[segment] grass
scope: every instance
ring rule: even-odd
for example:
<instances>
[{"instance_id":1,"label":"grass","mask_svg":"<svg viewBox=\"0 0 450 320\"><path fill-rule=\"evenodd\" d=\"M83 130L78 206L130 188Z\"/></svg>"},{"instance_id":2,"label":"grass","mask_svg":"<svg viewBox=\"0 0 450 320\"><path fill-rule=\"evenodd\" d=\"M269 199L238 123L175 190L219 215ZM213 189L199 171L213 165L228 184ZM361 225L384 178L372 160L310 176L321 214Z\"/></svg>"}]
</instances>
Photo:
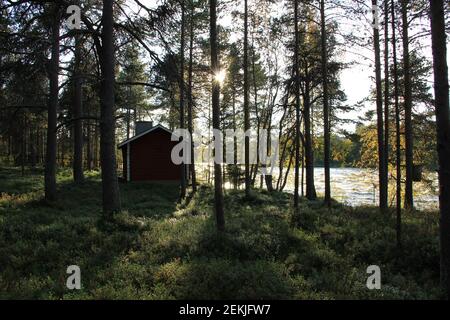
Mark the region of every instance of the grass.
<instances>
[{"instance_id":1,"label":"grass","mask_svg":"<svg viewBox=\"0 0 450 320\"><path fill-rule=\"evenodd\" d=\"M376 208L351 208L335 203L330 212L319 202L302 201L299 215L292 215L291 200L289 194L255 191L252 201L245 201L241 191L227 191L225 198L226 232L221 234L216 233L213 212L213 189L203 185L189 203L177 204L178 189L176 185L144 183L120 184L123 212L117 216L114 223L101 223L101 186L98 173L91 172L82 186L72 185L70 171L58 172L58 201L47 205L43 200L43 180L41 170L27 171L25 178L20 176L20 170L0 167L0 299L318 299L435 299L441 297L439 287L438 214L430 212L416 212L405 214L403 229L403 251L399 252L395 245L395 218L393 213L381 215ZM82 290L69 291L66 287L66 267L74 264L81 267ZM367 267L374 264L380 266L382 274L382 290L371 290L366 289Z\"/></svg>"}]
</instances>

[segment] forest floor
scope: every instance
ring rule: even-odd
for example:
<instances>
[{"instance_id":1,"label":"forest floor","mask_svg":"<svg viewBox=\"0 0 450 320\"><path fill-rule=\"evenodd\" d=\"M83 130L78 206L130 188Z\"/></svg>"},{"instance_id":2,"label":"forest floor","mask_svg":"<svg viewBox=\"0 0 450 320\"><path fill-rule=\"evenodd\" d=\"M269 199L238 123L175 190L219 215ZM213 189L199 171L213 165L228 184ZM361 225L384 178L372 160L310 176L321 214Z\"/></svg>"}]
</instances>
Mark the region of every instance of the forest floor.
<instances>
[{"instance_id":1,"label":"forest floor","mask_svg":"<svg viewBox=\"0 0 450 320\"><path fill-rule=\"evenodd\" d=\"M299 215L292 215L290 194L255 191L252 201L244 200L242 191L227 191L225 196L226 232L221 234L216 233L213 212L213 191L203 185L188 204L177 204L178 190L177 185L144 183L120 184L123 213L116 216L115 221L106 223L101 220L101 186L99 174L91 171L82 187L72 184L70 170L61 171L58 175L58 201L50 204L44 202L42 170L27 171L25 177L21 177L19 168L0 168L0 299L301 299L431 299L440 297L439 288L438 213L413 212L405 214L403 224L403 249L400 253L395 246L395 213L382 214L375 208L364 207L352 208L335 203L330 211L319 202L302 201ZM66 270L69 265L78 265L81 269L81 290L66 289ZM381 290L369 290L366 286L369 265L378 265L381 269Z\"/></svg>"}]
</instances>

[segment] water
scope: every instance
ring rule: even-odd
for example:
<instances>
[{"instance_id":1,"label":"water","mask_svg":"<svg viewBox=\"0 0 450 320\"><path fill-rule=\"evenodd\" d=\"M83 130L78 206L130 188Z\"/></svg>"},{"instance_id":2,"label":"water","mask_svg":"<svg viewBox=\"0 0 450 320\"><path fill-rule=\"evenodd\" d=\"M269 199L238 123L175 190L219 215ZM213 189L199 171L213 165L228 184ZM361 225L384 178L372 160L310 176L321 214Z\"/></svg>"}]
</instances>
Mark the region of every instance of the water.
<instances>
[{"instance_id":1,"label":"water","mask_svg":"<svg viewBox=\"0 0 450 320\"><path fill-rule=\"evenodd\" d=\"M338 201L351 206L374 205L378 205L378 171L373 169L351 168L331 168L330 172L331 178L331 187L332 197ZM417 209L424 210L438 210L438 196L437 192L438 184L436 173L428 173L424 175L424 181L420 182L414 182L414 204ZM324 168L315 168L315 183L317 194L324 195ZM391 180L389 190L389 204L395 206L396 201L395 196L395 180ZM285 191L289 192L293 192L294 188L293 177L290 176Z\"/></svg>"},{"instance_id":2,"label":"water","mask_svg":"<svg viewBox=\"0 0 450 320\"><path fill-rule=\"evenodd\" d=\"M331 168L330 172L331 176L331 186L332 198L340 202L350 206L369 206L378 205L378 171L373 169L359 168ZM414 207L420 210L438 210L438 180L437 173L424 173L423 182L414 182ZM315 185L318 196L323 196L324 192L324 168L315 168ZM395 206L396 202L395 180L391 179L389 185L389 206ZM294 189L294 173L291 169L284 191L293 193ZM207 165L198 171L199 175L204 177L204 182L206 182ZM225 182L225 188L234 188L230 182ZM274 174L273 184L276 185L277 177L277 171ZM259 186L259 178L255 184Z\"/></svg>"}]
</instances>

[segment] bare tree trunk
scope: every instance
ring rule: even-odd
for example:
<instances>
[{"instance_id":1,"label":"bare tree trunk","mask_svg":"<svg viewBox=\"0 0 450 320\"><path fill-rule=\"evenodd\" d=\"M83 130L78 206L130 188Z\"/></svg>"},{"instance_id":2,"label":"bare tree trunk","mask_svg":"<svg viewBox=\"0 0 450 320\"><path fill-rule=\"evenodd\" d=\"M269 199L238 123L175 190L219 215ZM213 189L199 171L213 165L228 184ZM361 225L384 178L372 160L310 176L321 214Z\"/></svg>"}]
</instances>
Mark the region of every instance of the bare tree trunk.
<instances>
[{"instance_id":1,"label":"bare tree trunk","mask_svg":"<svg viewBox=\"0 0 450 320\"><path fill-rule=\"evenodd\" d=\"M375 62L376 84L376 100L377 122L378 151L379 182L379 206L381 210L386 210L388 201L387 198L387 172L385 172L385 157L383 119L383 103L381 69L380 44L379 26L374 24L374 40ZM377 7L377 0L372 0L372 5ZM378 17L374 16L374 20L378 21ZM378 15L377 11L373 14Z\"/></svg>"},{"instance_id":2,"label":"bare tree trunk","mask_svg":"<svg viewBox=\"0 0 450 320\"><path fill-rule=\"evenodd\" d=\"M95 121L94 124L94 143L93 158L94 168L97 169L99 168L99 126L97 123L97 121Z\"/></svg>"},{"instance_id":3,"label":"bare tree trunk","mask_svg":"<svg viewBox=\"0 0 450 320\"><path fill-rule=\"evenodd\" d=\"M131 88L129 85L127 88L127 107L126 105L127 110L127 114L126 119L127 123L126 124L127 136L127 140L130 139L131 133L131 102L130 95Z\"/></svg>"},{"instance_id":4,"label":"bare tree trunk","mask_svg":"<svg viewBox=\"0 0 450 320\"><path fill-rule=\"evenodd\" d=\"M405 85L404 92L405 124L405 152L406 172L405 195L405 209L412 209L414 204L413 199L413 141L412 118L412 96L411 79L410 62L409 43L408 26L409 28L408 19L408 0L402 0L401 3L403 40L404 84Z\"/></svg>"},{"instance_id":5,"label":"bare tree trunk","mask_svg":"<svg viewBox=\"0 0 450 320\"><path fill-rule=\"evenodd\" d=\"M305 173L305 148L304 143L302 143L302 147L301 162L301 196L304 197L305 193L304 187Z\"/></svg>"},{"instance_id":6,"label":"bare tree trunk","mask_svg":"<svg viewBox=\"0 0 450 320\"><path fill-rule=\"evenodd\" d=\"M435 105L437 129L437 140L439 160L440 203L440 241L441 259L440 263L441 285L448 297L450 294L450 161L450 132L449 89L446 38L444 4L444 0L435 0L430 1L431 9L431 24L434 72L435 90Z\"/></svg>"},{"instance_id":7,"label":"bare tree trunk","mask_svg":"<svg viewBox=\"0 0 450 320\"><path fill-rule=\"evenodd\" d=\"M115 71L114 51L115 53L113 34L113 0L103 0L103 9L102 22L103 26L102 35L101 66L102 75L101 82L101 119L100 128L101 132L100 139L100 155L102 182L103 198L103 213L106 218L111 218L116 213L120 211L120 196L117 175L116 166L115 123L115 101L114 97Z\"/></svg>"},{"instance_id":8,"label":"bare tree trunk","mask_svg":"<svg viewBox=\"0 0 450 320\"><path fill-rule=\"evenodd\" d=\"M238 189L239 179L239 172L241 172L237 169L239 168L237 161L238 154L237 150L238 148L236 135L233 138L234 152L234 156L233 154L234 160L234 175L233 173L234 189L236 190ZM235 133L237 131L236 110L236 90L234 86L233 88L232 106L233 114L233 129Z\"/></svg>"},{"instance_id":9,"label":"bare tree trunk","mask_svg":"<svg viewBox=\"0 0 450 320\"><path fill-rule=\"evenodd\" d=\"M51 41L52 45L51 54L51 58L49 68L49 89L48 112L47 135L46 150L45 173L45 199L48 201L52 201L56 200L56 172L57 150L57 114L59 90L58 75L59 70L60 50L59 43L60 45L60 12L58 4L54 4L53 20L51 30Z\"/></svg>"},{"instance_id":10,"label":"bare tree trunk","mask_svg":"<svg viewBox=\"0 0 450 320\"><path fill-rule=\"evenodd\" d=\"M91 124L89 120L86 127L87 144L86 142L86 154L87 166L87 170L90 171L92 170L92 141L91 143L92 138L91 129Z\"/></svg>"},{"instance_id":11,"label":"bare tree trunk","mask_svg":"<svg viewBox=\"0 0 450 320\"><path fill-rule=\"evenodd\" d=\"M185 9L184 0L181 0L181 12L182 16L181 21L181 34L180 57L180 78L179 83L180 93L180 105L179 116L180 122L179 124L181 129L185 128L185 112L184 99L185 95L184 74L185 73L184 66L184 61L185 55L184 57L185 41ZM180 200L186 198L186 164L183 162L180 166L181 170L180 189Z\"/></svg>"},{"instance_id":12,"label":"bare tree trunk","mask_svg":"<svg viewBox=\"0 0 450 320\"><path fill-rule=\"evenodd\" d=\"M83 97L82 86L82 82L80 66L81 54L81 48L80 35L76 35L75 42L75 60L74 85L75 83L73 110L73 117L75 118L73 131L74 135L73 164L73 177L75 183L79 183L83 182L84 178L83 169L83 127L81 118L83 113L82 108L82 101Z\"/></svg>"},{"instance_id":13,"label":"bare tree trunk","mask_svg":"<svg viewBox=\"0 0 450 320\"><path fill-rule=\"evenodd\" d=\"M254 32L252 32L251 42L252 60L251 58L252 69L253 91L254 99L255 117L257 122L256 125L257 130L256 145L256 150L260 151L260 133L262 121L262 115L260 115L258 108L258 91L256 79L256 58L254 42ZM254 186L256 178L258 174L260 163L260 156L258 151L256 154L256 164L251 166L251 185ZM255 30L255 19L252 19L252 26Z\"/></svg>"},{"instance_id":14,"label":"bare tree trunk","mask_svg":"<svg viewBox=\"0 0 450 320\"><path fill-rule=\"evenodd\" d=\"M30 164L33 169L36 165L37 161L37 143L34 142L38 142L38 127L37 127L35 132L32 131L34 131L32 127L30 127L29 137L30 145L29 143L30 151Z\"/></svg>"},{"instance_id":15,"label":"bare tree trunk","mask_svg":"<svg viewBox=\"0 0 450 320\"><path fill-rule=\"evenodd\" d=\"M188 129L192 138L193 130L193 99L192 95L193 67L193 55L194 33L194 12L195 8L192 0L190 2L191 9L190 7L190 32L189 55L188 80L188 115ZM195 193L197 189L196 174L195 166L194 147L194 142L191 138L191 162L190 166L192 187L192 192Z\"/></svg>"},{"instance_id":16,"label":"bare tree trunk","mask_svg":"<svg viewBox=\"0 0 450 320\"><path fill-rule=\"evenodd\" d=\"M23 112L21 116L21 126L22 126L20 142L21 146L20 156L21 168L21 176L24 177L25 173L25 168L26 148L26 127L25 112Z\"/></svg>"},{"instance_id":17,"label":"bare tree trunk","mask_svg":"<svg viewBox=\"0 0 450 320\"><path fill-rule=\"evenodd\" d=\"M284 192L283 191L288 181L288 177L292 166L293 159L295 155L295 148L291 148L290 153L290 155L287 169L285 175L284 180L280 188L280 192Z\"/></svg>"},{"instance_id":18,"label":"bare tree trunk","mask_svg":"<svg viewBox=\"0 0 450 320\"><path fill-rule=\"evenodd\" d=\"M321 18L321 42L322 64L323 97L323 105L324 127L324 158L325 192L325 202L328 207L332 206L331 205L331 193L330 170L330 155L331 151L330 140L330 123L329 118L330 110L329 105L328 82L328 71L327 42L326 22L325 17L325 5L324 0L321 0L320 6Z\"/></svg>"},{"instance_id":19,"label":"bare tree trunk","mask_svg":"<svg viewBox=\"0 0 450 320\"><path fill-rule=\"evenodd\" d=\"M396 139L396 214L397 218L396 225L396 229L397 245L400 249L401 245L401 204L402 200L401 179L402 174L401 169L401 143L400 120L399 95L398 72L397 62L396 33L396 29L395 22L396 18L395 11L394 0L391 0L391 10L392 40L393 50L394 82L395 110Z\"/></svg>"},{"instance_id":20,"label":"bare tree trunk","mask_svg":"<svg viewBox=\"0 0 450 320\"><path fill-rule=\"evenodd\" d=\"M248 0L244 0L244 58L243 64L244 80L244 129L246 133L250 128L249 101L249 90L248 67ZM245 137L245 194L248 199L250 196L251 178L250 171L250 142L248 137Z\"/></svg>"},{"instance_id":21,"label":"bare tree trunk","mask_svg":"<svg viewBox=\"0 0 450 320\"><path fill-rule=\"evenodd\" d=\"M272 150L271 146L272 140L271 134L272 130L272 110L269 110L270 115L268 115L269 119L268 121L267 132L267 154L271 156L273 156L272 152L275 152L275 150ZM265 182L267 189L270 193L274 191L273 184L273 172L267 172L267 166L265 166L266 170L266 174L264 176ZM270 168L271 171L274 168ZM267 165L267 163L264 164Z\"/></svg>"},{"instance_id":22,"label":"bare tree trunk","mask_svg":"<svg viewBox=\"0 0 450 320\"><path fill-rule=\"evenodd\" d=\"M295 158L294 199L294 209L295 213L298 213L299 207L299 181L300 159L300 82L299 59L299 40L298 17L298 0L294 0L294 26L295 37L294 52L295 84L295 147Z\"/></svg>"},{"instance_id":23,"label":"bare tree trunk","mask_svg":"<svg viewBox=\"0 0 450 320\"><path fill-rule=\"evenodd\" d=\"M221 164L214 162L214 177L215 199L215 210L217 226L218 231L225 231L225 224L223 202L222 177ZM211 56L211 70L215 73L219 72L220 67L218 55L217 30L216 22L217 24L217 0L210 0L210 34ZM212 87L212 106L213 128L219 130L220 128L220 83L213 78ZM216 146L215 148L215 152L220 152Z\"/></svg>"},{"instance_id":24,"label":"bare tree trunk","mask_svg":"<svg viewBox=\"0 0 450 320\"><path fill-rule=\"evenodd\" d=\"M315 188L314 177L314 157L312 137L311 122L311 112L310 93L310 89L309 70L307 64L305 67L305 82L304 105L304 119L305 141L305 159L306 181L306 196L308 200L316 200L317 196Z\"/></svg>"},{"instance_id":25,"label":"bare tree trunk","mask_svg":"<svg viewBox=\"0 0 450 320\"><path fill-rule=\"evenodd\" d=\"M384 149L385 153L384 162L384 167L386 179L386 202L389 198L389 150L390 152L389 143L390 128L389 117L389 107L390 103L389 99L390 93L389 66L389 0L384 0L384 14L385 18L384 25L385 41L384 56L385 64L384 69L385 73L384 78L385 85L384 96L384 100L385 104L384 111Z\"/></svg>"}]
</instances>

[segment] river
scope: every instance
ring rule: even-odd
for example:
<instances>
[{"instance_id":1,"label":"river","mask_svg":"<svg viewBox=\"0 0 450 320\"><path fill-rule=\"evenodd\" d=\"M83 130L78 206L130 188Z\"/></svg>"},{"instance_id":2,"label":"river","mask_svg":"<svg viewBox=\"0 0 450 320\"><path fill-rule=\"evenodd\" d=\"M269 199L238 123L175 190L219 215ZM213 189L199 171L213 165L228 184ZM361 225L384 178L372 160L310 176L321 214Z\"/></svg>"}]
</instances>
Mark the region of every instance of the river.
<instances>
[{"instance_id":1,"label":"river","mask_svg":"<svg viewBox=\"0 0 450 320\"><path fill-rule=\"evenodd\" d=\"M332 197L338 201L351 206L374 205L378 205L378 171L373 169L351 168L331 168L331 187ZM438 210L438 182L436 173L424 173L424 180L421 182L414 182L414 204L417 209L424 210ZM315 168L315 182L316 190L319 196L324 194L324 168ZM395 180L390 180L389 195L389 204L395 207ZM294 189L293 177L290 177L285 190L292 193Z\"/></svg>"},{"instance_id":2,"label":"river","mask_svg":"<svg viewBox=\"0 0 450 320\"><path fill-rule=\"evenodd\" d=\"M331 188L332 198L344 204L355 207L358 206L369 206L378 205L378 171L373 169L361 168L331 168ZM422 182L414 182L414 205L416 209L423 210L438 210L438 178L436 172L424 172ZM323 196L324 192L324 169L316 166L315 171L315 185L318 196ZM389 206L395 206L396 200L395 179L391 178L389 182ZM291 171L284 191L293 193L294 189L294 173L292 169ZM198 171L198 177L199 181L207 182L207 165L199 166ZM224 186L228 189L234 188L230 182L226 182ZM274 170L274 185L276 184L278 171ZM213 171L211 166L209 171ZM258 179L257 185L260 184ZM404 192L404 184L402 186Z\"/></svg>"}]
</instances>

